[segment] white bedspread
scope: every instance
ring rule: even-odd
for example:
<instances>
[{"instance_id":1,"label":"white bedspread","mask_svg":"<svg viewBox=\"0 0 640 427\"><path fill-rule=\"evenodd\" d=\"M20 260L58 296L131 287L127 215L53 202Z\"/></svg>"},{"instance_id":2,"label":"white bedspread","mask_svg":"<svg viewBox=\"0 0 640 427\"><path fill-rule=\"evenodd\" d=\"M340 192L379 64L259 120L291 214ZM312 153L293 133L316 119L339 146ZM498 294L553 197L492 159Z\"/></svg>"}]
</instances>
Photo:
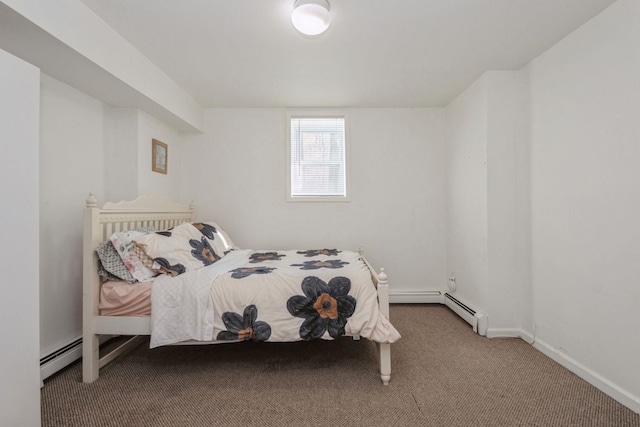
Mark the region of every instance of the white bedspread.
<instances>
[{"instance_id":1,"label":"white bedspread","mask_svg":"<svg viewBox=\"0 0 640 427\"><path fill-rule=\"evenodd\" d=\"M151 300L152 304L152 328L150 348L166 345L188 340L207 341L213 340L213 324L214 312L211 297L211 288L215 278L220 275L246 264L249 259L250 250L238 250L230 253L212 265L174 277L163 275L157 277L152 288Z\"/></svg>"},{"instance_id":2,"label":"white bedspread","mask_svg":"<svg viewBox=\"0 0 640 427\"><path fill-rule=\"evenodd\" d=\"M212 265L174 277L164 276L156 279L152 291L152 323L151 348L191 340L203 341L222 340L293 341L319 338L334 339L344 335L358 335L380 343L395 342L401 335L379 311L376 289L371 280L370 271L357 253L332 249L298 251L233 251Z\"/></svg>"}]
</instances>

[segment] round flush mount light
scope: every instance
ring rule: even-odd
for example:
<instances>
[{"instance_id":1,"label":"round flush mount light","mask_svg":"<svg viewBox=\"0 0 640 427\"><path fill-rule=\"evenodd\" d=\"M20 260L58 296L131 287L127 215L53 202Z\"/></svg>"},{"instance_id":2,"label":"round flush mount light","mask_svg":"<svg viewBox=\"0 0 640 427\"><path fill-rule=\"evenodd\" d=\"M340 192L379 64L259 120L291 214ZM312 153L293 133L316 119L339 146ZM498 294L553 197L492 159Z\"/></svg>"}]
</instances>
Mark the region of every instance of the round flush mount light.
<instances>
[{"instance_id":1,"label":"round flush mount light","mask_svg":"<svg viewBox=\"0 0 640 427\"><path fill-rule=\"evenodd\" d=\"M327 0L296 0L294 4L294 9L291 15L291 19L294 27L300 32L305 35L312 36L316 36L321 34L328 29L331 21L331 16L329 10L330 6Z\"/></svg>"}]
</instances>

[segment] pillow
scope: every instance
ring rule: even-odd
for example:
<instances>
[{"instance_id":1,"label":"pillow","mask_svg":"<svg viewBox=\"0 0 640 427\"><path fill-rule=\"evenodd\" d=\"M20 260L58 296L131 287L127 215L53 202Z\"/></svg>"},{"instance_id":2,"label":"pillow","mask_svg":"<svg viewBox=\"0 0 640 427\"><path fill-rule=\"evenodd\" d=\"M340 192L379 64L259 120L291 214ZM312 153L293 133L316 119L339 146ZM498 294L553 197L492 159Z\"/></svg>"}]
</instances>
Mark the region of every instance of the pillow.
<instances>
[{"instance_id":1,"label":"pillow","mask_svg":"<svg viewBox=\"0 0 640 427\"><path fill-rule=\"evenodd\" d=\"M99 259L98 268L98 274L110 280L117 280L126 281L132 283L136 281L123 262L122 259L111 241L105 241L95 249Z\"/></svg>"},{"instance_id":2,"label":"pillow","mask_svg":"<svg viewBox=\"0 0 640 427\"><path fill-rule=\"evenodd\" d=\"M146 254L143 249L142 249L134 243L134 249L135 253L143 264L148 268L153 270L157 270L161 273L170 275L175 276L184 272L184 270L176 267L175 271L163 267L153 259Z\"/></svg>"},{"instance_id":3,"label":"pillow","mask_svg":"<svg viewBox=\"0 0 640 427\"><path fill-rule=\"evenodd\" d=\"M199 223L198 228L190 223L183 223L171 229L136 237L134 241L137 248L141 249L160 266L176 274L180 274L212 264L224 256L224 252L216 251L212 245L217 244L216 240L220 240L214 227L210 225Z\"/></svg>"},{"instance_id":4,"label":"pillow","mask_svg":"<svg viewBox=\"0 0 640 427\"><path fill-rule=\"evenodd\" d=\"M141 282L150 281L159 274L159 265L158 270L149 268L143 264L135 252L133 242L135 238L147 235L149 235L142 232L136 231L130 231L126 232L117 232L112 234L110 240L118 253L124 264L134 278Z\"/></svg>"},{"instance_id":5,"label":"pillow","mask_svg":"<svg viewBox=\"0 0 640 427\"><path fill-rule=\"evenodd\" d=\"M230 251L236 249L233 243L225 231L220 228L215 222L203 222L199 223L193 223L193 226L200 230L202 234L206 236L208 239L213 240L213 247L216 253L222 257L223 256Z\"/></svg>"},{"instance_id":6,"label":"pillow","mask_svg":"<svg viewBox=\"0 0 640 427\"><path fill-rule=\"evenodd\" d=\"M101 261L98 258L97 267L97 275L101 277L107 281L117 281L122 282L123 280L107 271L103 266Z\"/></svg>"}]
</instances>

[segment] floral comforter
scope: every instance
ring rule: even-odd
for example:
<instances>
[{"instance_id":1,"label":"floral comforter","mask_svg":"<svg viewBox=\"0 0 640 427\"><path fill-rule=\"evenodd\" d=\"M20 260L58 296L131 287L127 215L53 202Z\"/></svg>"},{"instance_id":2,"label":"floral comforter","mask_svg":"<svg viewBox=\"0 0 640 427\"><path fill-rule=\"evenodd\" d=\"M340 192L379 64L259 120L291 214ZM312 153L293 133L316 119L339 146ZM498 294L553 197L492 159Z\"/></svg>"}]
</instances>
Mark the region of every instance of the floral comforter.
<instances>
[{"instance_id":1,"label":"floral comforter","mask_svg":"<svg viewBox=\"0 0 640 427\"><path fill-rule=\"evenodd\" d=\"M212 265L174 277L167 276L156 279L152 292L152 325L151 348L188 340L210 341L216 340L297 341L319 338L334 339L344 335L358 335L377 342L390 343L400 339L400 334L379 311L376 290L371 280L370 271L357 253L332 249L297 251L233 251Z\"/></svg>"}]
</instances>

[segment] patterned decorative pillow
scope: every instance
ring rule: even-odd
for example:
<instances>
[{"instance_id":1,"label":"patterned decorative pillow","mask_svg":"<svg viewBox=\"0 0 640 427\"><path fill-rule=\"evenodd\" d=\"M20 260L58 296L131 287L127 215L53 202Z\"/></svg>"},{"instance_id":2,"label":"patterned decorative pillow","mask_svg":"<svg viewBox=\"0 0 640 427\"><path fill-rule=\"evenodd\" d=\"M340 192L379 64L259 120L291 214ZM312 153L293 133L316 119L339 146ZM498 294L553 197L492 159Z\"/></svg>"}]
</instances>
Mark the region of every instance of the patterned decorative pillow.
<instances>
[{"instance_id":1,"label":"patterned decorative pillow","mask_svg":"<svg viewBox=\"0 0 640 427\"><path fill-rule=\"evenodd\" d=\"M116 232L109 238L118 253L124 264L134 278L141 282L147 282L151 280L160 273L159 269L153 269L146 267L136 254L134 248L134 239L142 236L149 235L138 231L129 231L125 232Z\"/></svg>"},{"instance_id":2,"label":"patterned decorative pillow","mask_svg":"<svg viewBox=\"0 0 640 427\"><path fill-rule=\"evenodd\" d=\"M120 278L112 274L105 269L104 268L100 260L98 260L97 267L97 272L98 276L102 277L105 281L114 281L121 282L124 281ZM137 283L137 281L130 283L132 284Z\"/></svg>"},{"instance_id":3,"label":"patterned decorative pillow","mask_svg":"<svg viewBox=\"0 0 640 427\"><path fill-rule=\"evenodd\" d=\"M109 280L120 280L132 283L136 281L136 280L123 262L122 259L111 241L105 241L96 248L96 252L99 258L98 273L99 275L108 279Z\"/></svg>"},{"instance_id":4,"label":"patterned decorative pillow","mask_svg":"<svg viewBox=\"0 0 640 427\"><path fill-rule=\"evenodd\" d=\"M134 249L135 253L143 264L150 269L159 271L160 273L167 274L173 276L181 274L177 271L170 270L162 266L153 259L146 254L143 249L142 249L134 243Z\"/></svg>"},{"instance_id":5,"label":"patterned decorative pillow","mask_svg":"<svg viewBox=\"0 0 640 427\"><path fill-rule=\"evenodd\" d=\"M171 229L136 237L134 241L136 247L143 250L145 254L162 267L176 274L180 274L212 264L224 256L225 245L216 241L223 242L213 225L202 223L191 224L183 223Z\"/></svg>"}]
</instances>

